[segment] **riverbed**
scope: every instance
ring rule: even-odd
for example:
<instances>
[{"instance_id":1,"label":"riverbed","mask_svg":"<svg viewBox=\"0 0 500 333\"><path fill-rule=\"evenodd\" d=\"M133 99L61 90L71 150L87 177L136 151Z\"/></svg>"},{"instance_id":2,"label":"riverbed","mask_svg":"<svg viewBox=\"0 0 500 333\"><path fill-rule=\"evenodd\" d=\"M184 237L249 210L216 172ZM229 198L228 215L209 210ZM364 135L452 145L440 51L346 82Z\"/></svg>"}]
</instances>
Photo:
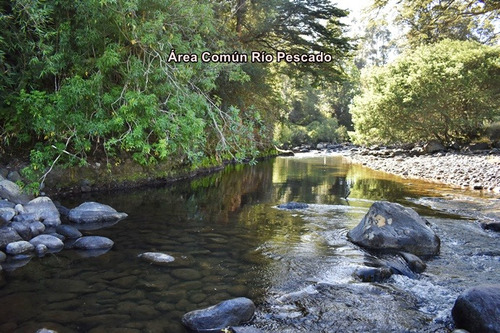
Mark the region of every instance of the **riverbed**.
<instances>
[{"instance_id":1,"label":"riverbed","mask_svg":"<svg viewBox=\"0 0 500 333\"><path fill-rule=\"evenodd\" d=\"M0 291L0 332L34 332L42 326L64 332L186 332L180 321L183 313L215 304L225 299L242 296L251 298L257 304L257 313L251 325L265 332L448 332L454 328L450 313L455 299L464 289L477 284L497 282L500 278L500 234L481 229L481 220L498 218L499 199L420 180L410 180L354 165L340 156L305 156L301 157L281 157L251 166L229 166L219 173L170 186L111 193L94 193L60 199L63 204L71 208L85 201L98 201L130 215L116 225L90 233L111 238L116 243L111 251L96 257L86 257L76 251L68 250L41 258L33 258L23 267L6 269L7 283ZM378 200L386 200L412 207L429 221L441 240L441 255L427 259L427 271L412 277L397 275L382 283L363 283L353 276L354 270L371 264L376 258L346 240L346 233L358 224L372 203ZM170 266L155 266L140 260L137 255L150 251L165 252L177 258ZM276 205L291 201L305 202L310 206L302 210L281 210Z\"/></svg>"}]
</instances>

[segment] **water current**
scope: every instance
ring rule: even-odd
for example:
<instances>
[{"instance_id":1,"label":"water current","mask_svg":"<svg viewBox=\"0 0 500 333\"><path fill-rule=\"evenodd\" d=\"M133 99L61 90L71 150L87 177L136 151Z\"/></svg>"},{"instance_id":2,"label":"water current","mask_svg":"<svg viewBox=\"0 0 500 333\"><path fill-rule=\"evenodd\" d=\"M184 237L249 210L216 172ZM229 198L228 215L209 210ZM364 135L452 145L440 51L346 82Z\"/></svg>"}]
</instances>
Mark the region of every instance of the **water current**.
<instances>
[{"instance_id":1,"label":"water current","mask_svg":"<svg viewBox=\"0 0 500 333\"><path fill-rule=\"evenodd\" d=\"M4 265L7 283L0 289L0 332L34 332L42 326L63 332L187 332L180 322L183 313L212 305L226 299L242 296L251 298L257 304L257 311L251 325L265 332L450 332L453 328L451 309L456 298L463 290L474 285L500 281L500 234L480 228L480 222L500 219L498 199L479 196L443 185L404 179L350 164L340 156L310 156L303 157L281 157L251 166L230 166L219 173L170 186L109 193L96 193L60 199L61 203L71 208L85 201L99 201L129 214L128 218L104 229L82 231L86 234L110 237L116 243L109 252L92 258L71 250L32 259L25 265ZM358 224L372 203L378 200L397 202L413 208L431 223L441 240L441 255L427 260L426 272L411 277L396 275L381 283L360 282L353 275L354 270L370 264L374 257L347 240L346 233ZM150 251L168 253L177 259L168 266L156 266L140 260L137 255ZM306 202L310 207L300 210L281 210L276 205L291 201Z\"/></svg>"}]
</instances>

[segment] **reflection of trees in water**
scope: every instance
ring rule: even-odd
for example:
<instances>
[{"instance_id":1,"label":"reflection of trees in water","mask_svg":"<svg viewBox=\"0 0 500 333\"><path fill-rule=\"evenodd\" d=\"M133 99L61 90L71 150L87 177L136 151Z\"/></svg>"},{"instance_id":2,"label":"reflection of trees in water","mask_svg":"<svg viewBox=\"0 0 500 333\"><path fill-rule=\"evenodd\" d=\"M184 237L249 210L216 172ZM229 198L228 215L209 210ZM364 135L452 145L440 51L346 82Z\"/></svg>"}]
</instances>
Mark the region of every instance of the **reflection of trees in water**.
<instances>
[{"instance_id":1,"label":"reflection of trees in water","mask_svg":"<svg viewBox=\"0 0 500 333\"><path fill-rule=\"evenodd\" d=\"M275 166L281 174L280 182L275 182L275 200L278 202L301 201L312 203L317 203L340 204L345 203L344 198L348 195L350 186L346 176L347 171L341 164L331 160L324 164L304 163L304 161L291 159L286 161L278 161ZM316 161L322 161L317 159Z\"/></svg>"},{"instance_id":2,"label":"reflection of trees in water","mask_svg":"<svg viewBox=\"0 0 500 333\"><path fill-rule=\"evenodd\" d=\"M337 177L334 182L331 186L329 190L330 194L335 196L338 198L346 198L348 197L350 193L350 189L351 185L349 181L348 181L346 177Z\"/></svg>"},{"instance_id":3,"label":"reflection of trees in water","mask_svg":"<svg viewBox=\"0 0 500 333\"><path fill-rule=\"evenodd\" d=\"M191 181L183 181L167 186L133 190L126 193L116 192L111 195L104 193L91 193L84 199L88 201L98 201L110 205L120 211L131 212L152 212L159 217L163 214L172 216L180 222L190 223L198 221L209 222L228 222L231 214L237 213L244 204L251 204L257 202L270 201L269 189L272 183L272 161L264 161L255 166L243 165L229 166L222 171L203 177L197 178ZM80 203L77 199L73 203L71 198L62 202L71 208Z\"/></svg>"},{"instance_id":4,"label":"reflection of trees in water","mask_svg":"<svg viewBox=\"0 0 500 333\"><path fill-rule=\"evenodd\" d=\"M229 166L222 171L190 181L180 182L171 186L138 190L125 194L104 195L88 198L105 203L125 212L132 211L131 207L140 207L139 211L150 210L160 214L168 207L180 221L227 223L240 212L243 206L264 203L276 204L281 202L300 201L311 203L336 204L347 204L345 198L362 198L376 200L384 199L394 201L400 201L407 196L412 196L403 184L388 177L384 178L370 170L356 165L343 164L341 159L334 158L324 161L320 159L303 160L290 158L264 161L254 166L244 165ZM265 223L277 223L274 218L284 219L284 216L274 216Z\"/></svg>"},{"instance_id":5,"label":"reflection of trees in water","mask_svg":"<svg viewBox=\"0 0 500 333\"><path fill-rule=\"evenodd\" d=\"M402 185L390 180L381 179L365 178L360 178L355 181L352 185L351 192L353 197L360 198L367 198L373 200L378 200L399 201L405 198L409 194Z\"/></svg>"},{"instance_id":6,"label":"reflection of trees in water","mask_svg":"<svg viewBox=\"0 0 500 333\"><path fill-rule=\"evenodd\" d=\"M228 222L231 214L237 213L244 204L251 204L257 202L266 201L267 194L266 189L270 188L272 181L272 161L265 161L256 166L242 165L230 166L221 172L210 176L195 180L191 184L192 192L191 197L192 201L197 203L193 210L204 215L209 221Z\"/></svg>"}]
</instances>

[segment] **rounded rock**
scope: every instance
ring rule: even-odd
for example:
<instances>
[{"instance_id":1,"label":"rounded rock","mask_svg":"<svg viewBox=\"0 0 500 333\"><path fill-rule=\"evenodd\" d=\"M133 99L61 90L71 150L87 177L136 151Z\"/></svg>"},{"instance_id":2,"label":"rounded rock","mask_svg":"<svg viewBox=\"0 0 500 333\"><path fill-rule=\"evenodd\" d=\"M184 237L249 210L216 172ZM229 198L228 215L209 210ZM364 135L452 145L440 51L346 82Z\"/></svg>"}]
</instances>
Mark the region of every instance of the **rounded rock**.
<instances>
[{"instance_id":1,"label":"rounded rock","mask_svg":"<svg viewBox=\"0 0 500 333\"><path fill-rule=\"evenodd\" d=\"M484 285L466 289L457 299L452 310L452 315L457 327L465 329L471 332L500 332L500 321L497 319L500 318L500 285Z\"/></svg>"},{"instance_id":2,"label":"rounded rock","mask_svg":"<svg viewBox=\"0 0 500 333\"><path fill-rule=\"evenodd\" d=\"M105 237L99 236L85 236L76 240L74 244L73 243L73 248L83 250L98 250L109 249L113 247L114 243L111 239Z\"/></svg>"},{"instance_id":3,"label":"rounded rock","mask_svg":"<svg viewBox=\"0 0 500 333\"><path fill-rule=\"evenodd\" d=\"M37 236L30 240L30 243L34 245L35 247L39 245L40 244L42 244L46 246L50 252L55 252L59 251L64 247L64 243L58 238L54 236L50 235L46 235L45 234Z\"/></svg>"},{"instance_id":4,"label":"rounded rock","mask_svg":"<svg viewBox=\"0 0 500 333\"><path fill-rule=\"evenodd\" d=\"M237 326L248 321L253 317L255 310L255 305L250 299L242 297L224 301L208 308L189 312L184 315L181 322L188 328L194 331L223 329L229 326Z\"/></svg>"},{"instance_id":5,"label":"rounded rock","mask_svg":"<svg viewBox=\"0 0 500 333\"><path fill-rule=\"evenodd\" d=\"M69 218L71 222L78 223L99 223L104 222L117 221L129 216L125 213L120 213L111 207L110 206L94 202L85 202L79 206L70 210L69 214Z\"/></svg>"},{"instance_id":6,"label":"rounded rock","mask_svg":"<svg viewBox=\"0 0 500 333\"><path fill-rule=\"evenodd\" d=\"M138 257L144 260L153 264L162 265L164 265L172 262L176 259L173 256L166 254L158 252L147 252L140 254Z\"/></svg>"},{"instance_id":7,"label":"rounded rock","mask_svg":"<svg viewBox=\"0 0 500 333\"><path fill-rule=\"evenodd\" d=\"M6 247L6 252L11 255L16 255L25 254L31 252L35 249L34 245L26 241L16 241L18 242L13 242L8 244Z\"/></svg>"},{"instance_id":8,"label":"rounded rock","mask_svg":"<svg viewBox=\"0 0 500 333\"><path fill-rule=\"evenodd\" d=\"M35 248L35 252L38 256L42 257L43 256L48 252L48 247L43 244L38 244Z\"/></svg>"}]
</instances>

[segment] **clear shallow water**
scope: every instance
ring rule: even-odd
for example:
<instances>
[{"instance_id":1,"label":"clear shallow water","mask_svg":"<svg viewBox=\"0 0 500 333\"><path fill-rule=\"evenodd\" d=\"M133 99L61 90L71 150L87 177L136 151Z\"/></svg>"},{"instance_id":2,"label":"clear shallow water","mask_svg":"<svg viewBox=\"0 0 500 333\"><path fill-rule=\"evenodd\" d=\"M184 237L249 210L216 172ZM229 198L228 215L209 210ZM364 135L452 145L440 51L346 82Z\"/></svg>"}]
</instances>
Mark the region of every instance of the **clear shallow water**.
<instances>
[{"instance_id":1,"label":"clear shallow water","mask_svg":"<svg viewBox=\"0 0 500 333\"><path fill-rule=\"evenodd\" d=\"M44 326L66 332L185 332L179 320L185 312L215 304L229 298L243 296L253 299L259 308L252 324L268 332L447 332L452 326L450 311L458 294L471 285L497 282L500 277L500 236L481 229L477 220L496 218L498 199L472 197L436 184L407 180L348 164L340 157L279 158L252 166L230 167L220 173L170 187L135 190L127 193L97 194L65 199L61 202L70 208L93 199L130 214L128 218L111 227L84 233L109 237L116 243L112 250L98 257L86 258L71 250L33 259L26 266L7 272L7 283L0 291L0 332L33 332ZM359 282L352 275L355 269L367 265L374 258L346 240L347 231L356 226L375 200L395 201L414 208L432 223L442 242L441 255L427 262L427 270L414 279L398 275L381 284ZM167 267L158 267L139 260L136 256L147 251L158 251L172 254L177 260ZM305 210L290 211L277 209L275 205L291 201L307 202L311 205Z\"/></svg>"}]
</instances>

